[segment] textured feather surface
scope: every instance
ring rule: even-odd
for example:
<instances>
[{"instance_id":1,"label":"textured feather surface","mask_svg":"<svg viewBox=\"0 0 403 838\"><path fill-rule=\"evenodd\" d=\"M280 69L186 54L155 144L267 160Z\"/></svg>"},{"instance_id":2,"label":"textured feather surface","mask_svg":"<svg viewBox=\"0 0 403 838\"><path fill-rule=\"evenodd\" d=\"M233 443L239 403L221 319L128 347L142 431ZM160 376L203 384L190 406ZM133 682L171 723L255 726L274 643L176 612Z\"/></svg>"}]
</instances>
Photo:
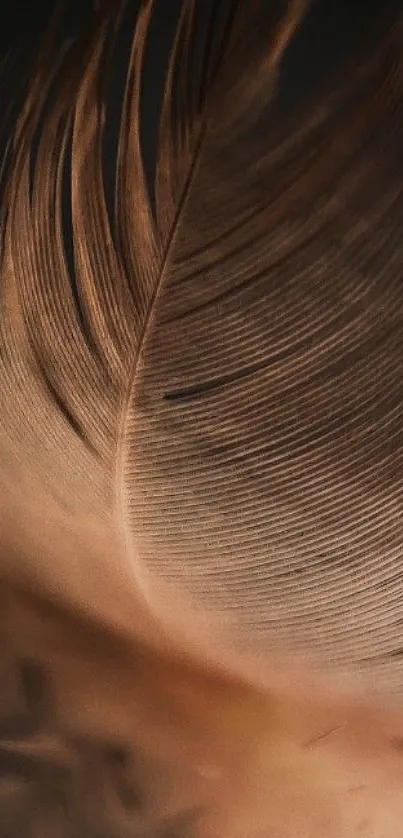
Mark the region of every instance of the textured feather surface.
<instances>
[{"instance_id":1,"label":"textured feather surface","mask_svg":"<svg viewBox=\"0 0 403 838\"><path fill-rule=\"evenodd\" d=\"M32 824L32 836L121 836L197 836L231 838L370 835L395 838L402 819L401 721L348 708L340 696L326 703L327 677L356 678L373 696L401 699L403 687L402 556L402 160L402 33L398 4L386 4L373 33L359 42L337 71L318 80L313 94L287 104L281 85L299 32L309 18L309 4L300 0L256 2L178 0L134 2L98 2L85 33L60 48L56 18L36 65L30 63L4 119L5 151L0 171L3 203L0 291L0 456L1 576L20 592L4 596L2 636L9 635L4 667L6 723L18 732L1 736L0 767L5 766L10 835L18 834L19 801L39 812L37 790L19 780L40 772L39 795L63 774L59 803L69 826ZM140 760L143 785L157 794L143 812L133 788L133 758ZM306 698L300 667L320 673L321 709ZM52 711L42 714L43 670L52 683ZM323 730L327 756L315 757ZM149 138L149 123L160 126L157 142ZM111 760L120 779L110 789ZM93 797L103 788L102 812ZM46 599L58 604L49 618ZM121 805L125 791L134 805Z\"/></svg>"},{"instance_id":2,"label":"textured feather surface","mask_svg":"<svg viewBox=\"0 0 403 838\"><path fill-rule=\"evenodd\" d=\"M46 499L52 496L86 540L90 521L119 544L120 572L139 585L151 610L168 622L172 608L168 589L191 610L214 616L216 628L234 644L272 652L310 654L313 663L366 670L393 690L401 688L400 556L400 380L401 374L400 189L402 68L400 27L396 24L371 54L364 50L336 79L330 78L313 102L281 115L275 93L284 52L303 11L303 3L278 4L269 16L266 5L220 4L178 3L160 104L161 128L155 164L145 171L142 101L153 39L164 24L164 5L146 2L136 16L130 7L100 11L84 45L61 55L49 77L47 60L38 71L17 128L9 192L9 213L5 227L2 292L3 440ZM116 166L116 209L108 212L102 163L109 118L108 79L122 29L133 26Z\"/></svg>"}]
</instances>

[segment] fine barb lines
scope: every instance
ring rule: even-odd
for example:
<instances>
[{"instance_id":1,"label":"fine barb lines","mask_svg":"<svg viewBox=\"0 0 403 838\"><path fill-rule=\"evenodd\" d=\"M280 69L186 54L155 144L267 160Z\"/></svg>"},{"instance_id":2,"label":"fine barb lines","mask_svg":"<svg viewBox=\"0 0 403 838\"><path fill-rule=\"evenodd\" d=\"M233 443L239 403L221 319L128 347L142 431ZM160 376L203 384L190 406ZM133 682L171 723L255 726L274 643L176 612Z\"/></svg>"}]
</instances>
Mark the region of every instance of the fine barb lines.
<instances>
[{"instance_id":1,"label":"fine barb lines","mask_svg":"<svg viewBox=\"0 0 403 838\"><path fill-rule=\"evenodd\" d=\"M302 835L350 838L364 821L358 798L338 817L329 776L336 772L340 801L346 801L348 788L362 788L369 802L380 771L387 791L372 816L373 836L396 838L393 825L378 826L381 811L403 821L398 791L400 730L354 738L355 727L333 710L314 722L294 708L286 725L273 693L281 687L318 700L343 684L371 702L403 698L403 284L403 176L403 35L400 0L336 3L326 0L89 0L80 26L67 2L60 2L46 33L17 38L0 63L0 95L5 101L0 128L0 638L4 661L0 691L0 838L174 838L262 838L251 809L270 835L290 838L299 812ZM356 749L372 753L355 777ZM286 784L294 790L295 811L283 802ZM267 782L278 804L267 807ZM323 807L313 805L316 780Z\"/></svg>"}]
</instances>

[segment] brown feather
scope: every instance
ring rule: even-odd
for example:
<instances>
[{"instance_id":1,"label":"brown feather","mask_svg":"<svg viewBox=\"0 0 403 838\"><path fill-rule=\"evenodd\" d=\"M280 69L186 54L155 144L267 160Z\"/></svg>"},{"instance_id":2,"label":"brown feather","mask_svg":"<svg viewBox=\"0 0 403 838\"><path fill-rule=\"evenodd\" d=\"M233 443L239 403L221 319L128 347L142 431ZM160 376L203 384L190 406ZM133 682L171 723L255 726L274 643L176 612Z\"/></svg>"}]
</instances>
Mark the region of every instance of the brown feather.
<instances>
[{"instance_id":1,"label":"brown feather","mask_svg":"<svg viewBox=\"0 0 403 838\"><path fill-rule=\"evenodd\" d=\"M146 114L155 108L150 80L162 75L153 64L164 3L144 0L138 14L123 0L100 4L78 42L57 48L57 17L46 38L0 170L4 186L0 283L0 489L3 668L0 749L0 818L11 836L239 838L310 836L398 838L403 812L402 738L403 645L402 622L402 282L402 29L396 4L386 5L374 38L364 39L342 68L322 80L313 96L284 109L280 95L288 57L308 13L308 2L181 2L160 89L157 150L151 166L146 145ZM128 31L131 35L113 168L113 207L108 200L106 154L113 122L110 81Z\"/></svg>"}]
</instances>

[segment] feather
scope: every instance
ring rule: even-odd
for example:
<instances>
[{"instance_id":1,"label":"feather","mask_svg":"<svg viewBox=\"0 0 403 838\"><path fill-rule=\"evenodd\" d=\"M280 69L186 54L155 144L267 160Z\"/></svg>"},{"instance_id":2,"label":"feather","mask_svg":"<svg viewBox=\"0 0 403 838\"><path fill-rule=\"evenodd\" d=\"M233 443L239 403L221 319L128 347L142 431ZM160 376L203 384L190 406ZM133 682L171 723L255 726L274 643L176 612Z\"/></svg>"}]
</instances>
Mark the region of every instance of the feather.
<instances>
[{"instance_id":1,"label":"feather","mask_svg":"<svg viewBox=\"0 0 403 838\"><path fill-rule=\"evenodd\" d=\"M363 832L395 838L402 816L399 746L403 721L388 708L402 696L401 545L402 390L401 177L403 63L400 12L392 1L378 15L376 33L363 39L337 69L322 76L313 93L286 107L283 80L311 8L307 1L176 0L169 9L163 0L99 2L81 35L59 46L60 17L55 16L35 67L29 66L18 117L10 110L11 127L0 172L3 192L0 285L0 459L1 573L5 592L1 618L7 649L4 667L5 734L0 736L0 769L18 783L5 793L13 830L19 832L19 793L33 812L48 784L75 835L177 835L231 838L294 834L348 836ZM144 815L142 789L133 787L133 759L138 759L144 787L156 794ZM33 826L39 836L68 834L52 813L50 825ZM42 778L39 790L19 786L21 776L31 783L33 774ZM382 790L374 802L371 796L378 780ZM56 795L52 774L63 780ZM352 804L350 790L364 790Z\"/></svg>"}]
</instances>

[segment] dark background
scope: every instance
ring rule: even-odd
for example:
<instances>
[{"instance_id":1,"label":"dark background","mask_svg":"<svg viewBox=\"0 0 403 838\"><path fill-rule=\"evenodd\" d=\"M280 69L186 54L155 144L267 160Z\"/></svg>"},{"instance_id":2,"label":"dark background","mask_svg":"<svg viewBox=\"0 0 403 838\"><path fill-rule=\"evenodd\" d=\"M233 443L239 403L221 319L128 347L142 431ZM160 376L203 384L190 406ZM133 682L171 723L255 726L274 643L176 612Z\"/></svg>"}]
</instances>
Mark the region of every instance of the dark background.
<instances>
[{"instance_id":1,"label":"dark background","mask_svg":"<svg viewBox=\"0 0 403 838\"><path fill-rule=\"evenodd\" d=\"M291 85L298 89L303 81L308 84L313 84L318 73L322 75L333 65L342 59L353 49L355 44L380 25L389 7L403 7L402 0L330 0L312 0L308 16L295 45L291 70ZM22 38L36 41L46 28L56 4L55 0L2 0L0 15L0 48L3 55L15 43ZM63 30L66 38L74 36L84 26L97 4L97 0L69 0L65 5ZM176 15L176 0L158 0L164 7L164 16ZM134 5L139 5L139 0L134 0ZM269 5L274 0L264 0Z\"/></svg>"},{"instance_id":2,"label":"dark background","mask_svg":"<svg viewBox=\"0 0 403 838\"><path fill-rule=\"evenodd\" d=\"M311 0L309 11L286 53L276 97L276 107L289 109L315 94L316 90L354 55L363 49L367 58L371 50L367 43L382 36L381 30L396 17L396 10L403 9L403 0ZM24 97L25 86L30 76L40 44L57 4L56 0L2 0L0 8L0 154L1 159ZM142 143L147 176L151 187L156 158L159 109L164 83L164 72L181 0L157 0L156 13L145 78L143 113L144 118ZM132 11L128 16L129 23L115 52L108 104L108 111L111 117L105 146L106 164L105 172L108 205L114 205L115 175L113 162L116 155L120 109L124 86L125 60L129 57L135 11L141 4L141 0L131 0ZM99 2L107 3L107 0L64 0L62 20L58 36L61 42L73 39L85 32ZM286 0L262 0L269 8L285 4ZM199 0L202 10L221 0ZM5 168L0 177L0 206L3 194L2 187L6 172ZM247 4L253 0L238 0ZM117 0L109 0L112 5Z\"/></svg>"}]
</instances>

